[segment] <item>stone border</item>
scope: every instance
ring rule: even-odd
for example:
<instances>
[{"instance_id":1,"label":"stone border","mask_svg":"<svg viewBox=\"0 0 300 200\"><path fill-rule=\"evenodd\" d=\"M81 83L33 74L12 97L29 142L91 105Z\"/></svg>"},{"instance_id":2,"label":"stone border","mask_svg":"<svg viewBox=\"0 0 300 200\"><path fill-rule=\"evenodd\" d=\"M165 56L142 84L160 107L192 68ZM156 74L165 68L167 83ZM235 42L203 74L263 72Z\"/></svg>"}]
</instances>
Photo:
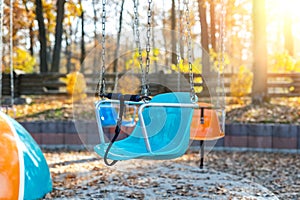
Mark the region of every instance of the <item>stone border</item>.
<instances>
[{"instance_id":1,"label":"stone border","mask_svg":"<svg viewBox=\"0 0 300 200\"><path fill-rule=\"evenodd\" d=\"M295 150L300 152L300 125L280 124L249 124L233 123L231 124L226 124L225 129L225 137L217 141L215 147L234 148L262 149L271 150L269 149L280 150ZM66 147L74 145L82 145L82 140L86 140L89 144L93 143L98 144L99 142L95 135L90 132L91 122L83 122L84 126L83 129L86 130L86 134L79 135L78 136L74 121L36 121L34 122L21 122L24 128L28 130L37 143L45 147L49 146ZM198 141L194 141L193 145L198 145ZM109 132L113 132L114 128L111 128Z\"/></svg>"}]
</instances>

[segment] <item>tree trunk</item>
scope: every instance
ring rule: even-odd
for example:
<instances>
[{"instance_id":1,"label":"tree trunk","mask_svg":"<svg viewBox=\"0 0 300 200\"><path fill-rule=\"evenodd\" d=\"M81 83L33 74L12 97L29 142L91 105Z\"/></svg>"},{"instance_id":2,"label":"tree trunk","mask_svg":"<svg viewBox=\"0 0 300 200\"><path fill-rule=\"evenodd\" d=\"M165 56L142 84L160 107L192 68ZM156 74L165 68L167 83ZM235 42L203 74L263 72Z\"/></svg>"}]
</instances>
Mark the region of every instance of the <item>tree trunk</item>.
<instances>
[{"instance_id":1,"label":"tree trunk","mask_svg":"<svg viewBox=\"0 0 300 200\"><path fill-rule=\"evenodd\" d=\"M180 20L180 23L176 23L180 26L179 30L180 34L178 39L179 41L180 57L183 58L184 56L184 42L182 36L183 30L184 32L184 27L185 25L183 24L181 19L183 18L184 14L182 10L180 10L179 13L179 19L177 20Z\"/></svg>"},{"instance_id":2,"label":"tree trunk","mask_svg":"<svg viewBox=\"0 0 300 200\"><path fill-rule=\"evenodd\" d=\"M36 16L38 23L39 31L38 40L39 38L40 48L39 56L40 60L40 72L43 73L48 72L47 57L47 48L46 31L44 21L43 13L43 9L42 0L36 0Z\"/></svg>"},{"instance_id":3,"label":"tree trunk","mask_svg":"<svg viewBox=\"0 0 300 200\"><path fill-rule=\"evenodd\" d=\"M65 53L67 60L66 69L68 74L69 73L72 71L71 68L71 58L72 54L71 49L72 39L71 41L72 32L72 28L70 25L70 37L68 37L68 34L65 30L65 43L66 47L65 49Z\"/></svg>"},{"instance_id":4,"label":"tree trunk","mask_svg":"<svg viewBox=\"0 0 300 200\"><path fill-rule=\"evenodd\" d=\"M126 0L122 0L120 13L119 20L119 27L117 37L117 42L114 56L113 69L114 72L118 72L118 61L120 45L120 41L122 28L123 10L124 6L124 1Z\"/></svg>"},{"instance_id":5,"label":"tree trunk","mask_svg":"<svg viewBox=\"0 0 300 200\"><path fill-rule=\"evenodd\" d=\"M284 18L284 46L286 51L288 52L290 56L294 56L294 45L292 31L292 22L291 15L287 14Z\"/></svg>"},{"instance_id":6,"label":"tree trunk","mask_svg":"<svg viewBox=\"0 0 300 200\"><path fill-rule=\"evenodd\" d=\"M94 47L95 49L98 43L97 40L97 24L98 20L96 6L96 0L92 0L93 9L94 19L93 17L94 32Z\"/></svg>"},{"instance_id":7,"label":"tree trunk","mask_svg":"<svg viewBox=\"0 0 300 200\"><path fill-rule=\"evenodd\" d=\"M176 27L176 19L175 4L175 0L172 0L171 17L171 31L172 29L171 36L172 52L171 51L172 56L171 63L173 64L177 64L176 46L176 35L175 31Z\"/></svg>"},{"instance_id":8,"label":"tree trunk","mask_svg":"<svg viewBox=\"0 0 300 200\"><path fill-rule=\"evenodd\" d=\"M85 13L82 9L81 18L81 55L80 59L81 67L81 72L84 73L85 71L84 60L86 55L85 42L84 37L85 39L84 21L85 23L84 17L84 13Z\"/></svg>"},{"instance_id":9,"label":"tree trunk","mask_svg":"<svg viewBox=\"0 0 300 200\"><path fill-rule=\"evenodd\" d=\"M156 30L152 29L152 39L151 37L152 41L152 48L155 49L156 47L155 38L156 40L155 35L155 31ZM156 59L154 60L155 72L156 73L158 73L158 63ZM155 20L154 18L155 14L153 9L151 19L153 23L154 28L157 24L154 24Z\"/></svg>"},{"instance_id":10,"label":"tree trunk","mask_svg":"<svg viewBox=\"0 0 300 200\"><path fill-rule=\"evenodd\" d=\"M66 1L64 0L57 0L56 4L57 10L56 22L55 33L55 42L53 52L52 63L51 68L51 72L59 72L60 59L61 49L62 38L63 30L64 11L64 5Z\"/></svg>"},{"instance_id":11,"label":"tree trunk","mask_svg":"<svg viewBox=\"0 0 300 200\"><path fill-rule=\"evenodd\" d=\"M217 51L216 42L216 32L215 15L215 4L214 0L210 1L210 29L211 45L213 50L216 51Z\"/></svg>"},{"instance_id":12,"label":"tree trunk","mask_svg":"<svg viewBox=\"0 0 300 200\"><path fill-rule=\"evenodd\" d=\"M267 51L266 28L266 17L265 0L253 0L253 35L254 39L253 50L253 74L252 97L252 103L257 104L261 103L267 100Z\"/></svg>"},{"instance_id":13,"label":"tree trunk","mask_svg":"<svg viewBox=\"0 0 300 200\"><path fill-rule=\"evenodd\" d=\"M203 74L207 74L210 73L210 60L208 52L209 52L209 41L208 26L206 14L206 9L205 0L200 0L198 4L198 9L200 17L201 33L201 44L202 48L207 52L202 54L202 72Z\"/></svg>"},{"instance_id":14,"label":"tree trunk","mask_svg":"<svg viewBox=\"0 0 300 200\"><path fill-rule=\"evenodd\" d=\"M164 48L166 51L165 55L166 54L167 55L168 54L167 49L168 49L167 38L166 39L167 35L166 37L167 34L165 34L166 32L166 20L165 5L165 0L163 0L162 4L164 5L162 5L163 9L162 14L163 20L162 18L163 28L163 38ZM168 56L165 56L164 65L167 66L168 66L169 62Z\"/></svg>"},{"instance_id":15,"label":"tree trunk","mask_svg":"<svg viewBox=\"0 0 300 200\"><path fill-rule=\"evenodd\" d=\"M34 39L33 24L35 22L31 21L33 22L30 22L29 31L30 43L29 52L30 50L30 55L33 56L34 54L33 45L34 47ZM29 9L27 5L27 2L24 0L23 1L23 3L25 7L25 9L27 13L28 15L30 11L29 10Z\"/></svg>"},{"instance_id":16,"label":"tree trunk","mask_svg":"<svg viewBox=\"0 0 300 200\"><path fill-rule=\"evenodd\" d=\"M30 45L29 49L31 57L32 56L34 56L34 47L33 49L34 43L34 36L33 27L33 23L34 22L30 23L29 31L30 39Z\"/></svg>"},{"instance_id":17,"label":"tree trunk","mask_svg":"<svg viewBox=\"0 0 300 200\"><path fill-rule=\"evenodd\" d=\"M97 29L98 31L97 24L98 20L96 6L96 0L92 0L93 10L94 16L93 20L94 28L94 48L96 48L98 44L97 35ZM96 68L98 61L98 57L96 56L94 56L93 63L93 71L95 71L98 69Z\"/></svg>"}]
</instances>

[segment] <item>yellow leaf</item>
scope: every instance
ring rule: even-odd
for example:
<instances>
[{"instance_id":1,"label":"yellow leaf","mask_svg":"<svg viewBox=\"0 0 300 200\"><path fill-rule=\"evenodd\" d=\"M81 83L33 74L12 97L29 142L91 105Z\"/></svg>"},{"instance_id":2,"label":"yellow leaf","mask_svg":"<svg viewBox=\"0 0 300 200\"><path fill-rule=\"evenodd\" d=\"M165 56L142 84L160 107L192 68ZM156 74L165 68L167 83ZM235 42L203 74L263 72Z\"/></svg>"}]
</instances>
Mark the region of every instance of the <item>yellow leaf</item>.
<instances>
[{"instance_id":1,"label":"yellow leaf","mask_svg":"<svg viewBox=\"0 0 300 200\"><path fill-rule=\"evenodd\" d=\"M30 55L30 53L25 50L18 47L15 47L14 50L14 55L13 59L14 63L14 69L17 69L23 71L27 73L29 73L33 72L34 65L36 64L36 61L34 57Z\"/></svg>"}]
</instances>

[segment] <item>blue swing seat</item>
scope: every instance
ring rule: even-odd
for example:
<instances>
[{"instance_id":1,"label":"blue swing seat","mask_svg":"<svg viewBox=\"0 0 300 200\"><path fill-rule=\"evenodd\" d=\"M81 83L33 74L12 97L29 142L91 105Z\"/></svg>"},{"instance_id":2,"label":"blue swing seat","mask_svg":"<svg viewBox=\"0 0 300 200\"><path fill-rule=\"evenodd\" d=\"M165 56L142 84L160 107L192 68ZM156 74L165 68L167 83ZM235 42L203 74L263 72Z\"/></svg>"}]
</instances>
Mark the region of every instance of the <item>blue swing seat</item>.
<instances>
[{"instance_id":1,"label":"blue swing seat","mask_svg":"<svg viewBox=\"0 0 300 200\"><path fill-rule=\"evenodd\" d=\"M180 92L168 93L156 95L149 103L153 103L158 106L152 106L147 107L142 111L142 115L147 131L149 145L151 150L147 147L145 135L143 133L143 129L141 126L141 121L139 121L131 134L125 139L114 142L108 154L108 158L114 160L145 159L159 160L176 158L182 156L188 148L190 135L190 126L194 109L191 107L180 107L180 105L187 104L192 104L189 93ZM101 143L94 147L95 152L103 158L109 143ZM174 103L179 105L177 106L159 106L159 104L163 104L166 103ZM101 126L101 122L97 125Z\"/></svg>"}]
</instances>

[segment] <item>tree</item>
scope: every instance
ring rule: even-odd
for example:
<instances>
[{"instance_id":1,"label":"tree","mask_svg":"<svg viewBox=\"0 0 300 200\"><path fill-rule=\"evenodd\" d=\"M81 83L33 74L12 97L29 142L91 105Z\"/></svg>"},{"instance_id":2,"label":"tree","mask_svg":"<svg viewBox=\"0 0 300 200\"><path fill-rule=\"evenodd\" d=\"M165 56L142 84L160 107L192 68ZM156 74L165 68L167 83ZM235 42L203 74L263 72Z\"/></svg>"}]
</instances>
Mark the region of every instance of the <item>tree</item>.
<instances>
[{"instance_id":1,"label":"tree","mask_svg":"<svg viewBox=\"0 0 300 200\"><path fill-rule=\"evenodd\" d=\"M41 73L46 72L48 72L47 57L47 46L46 31L45 26L43 13L43 9L42 0L36 0L36 17L38 22L39 32L39 37L38 35L40 46L40 51L39 55L40 59L40 71Z\"/></svg>"},{"instance_id":2,"label":"tree","mask_svg":"<svg viewBox=\"0 0 300 200\"><path fill-rule=\"evenodd\" d=\"M163 30L166 30L167 21L166 19L165 4L165 0L163 0L162 4L164 5L162 5L163 9L162 16ZM168 49L167 44L167 40L166 36L167 38L166 34L163 34L163 38L164 46L165 49ZM165 56L164 65L167 66L168 66L169 63L168 58L169 57Z\"/></svg>"},{"instance_id":3,"label":"tree","mask_svg":"<svg viewBox=\"0 0 300 200\"><path fill-rule=\"evenodd\" d=\"M200 17L201 33L201 44L202 48L208 53L203 54L202 61L202 73L209 73L210 71L210 63L208 54L209 50L209 39L208 26L206 14L206 9L205 0L199 0L198 5L198 9Z\"/></svg>"},{"instance_id":4,"label":"tree","mask_svg":"<svg viewBox=\"0 0 300 200\"><path fill-rule=\"evenodd\" d=\"M96 4L97 1L96 0L92 0L93 12L93 16L94 32L94 48L96 48L98 44L97 36L98 36L97 32L98 28L97 26L98 18ZM96 71L97 61L98 63L98 57L95 56L93 60L94 64L93 65L93 71Z\"/></svg>"},{"instance_id":5,"label":"tree","mask_svg":"<svg viewBox=\"0 0 300 200\"><path fill-rule=\"evenodd\" d=\"M267 52L266 27L266 17L265 0L253 0L253 74L252 97L252 104L258 104L266 101L267 93L267 57L268 59Z\"/></svg>"},{"instance_id":6,"label":"tree","mask_svg":"<svg viewBox=\"0 0 300 200\"><path fill-rule=\"evenodd\" d=\"M175 30L176 26L176 21L175 4L175 0L172 0L171 17L171 31L172 29L171 36L172 52L172 64L176 64L177 63L176 46L176 40L175 36L176 36Z\"/></svg>"},{"instance_id":7,"label":"tree","mask_svg":"<svg viewBox=\"0 0 300 200\"><path fill-rule=\"evenodd\" d=\"M119 55L120 43L122 28L123 12L124 4L125 0L122 0L121 5L121 7L119 19L119 27L117 37L117 41L116 48L114 54L113 70L114 72L118 72L118 65L119 57L118 59Z\"/></svg>"},{"instance_id":8,"label":"tree","mask_svg":"<svg viewBox=\"0 0 300 200\"><path fill-rule=\"evenodd\" d=\"M34 25L34 20L30 20L29 31L30 43L29 52L30 50L30 55L33 56L34 54L34 47L33 49L34 43L34 33L33 29ZM28 8L27 3L27 1L25 0L23 0L23 4L24 4L28 17L30 15L32 15L32 11Z\"/></svg>"},{"instance_id":9,"label":"tree","mask_svg":"<svg viewBox=\"0 0 300 200\"><path fill-rule=\"evenodd\" d=\"M214 0L210 1L210 28L211 44L212 48L215 52L217 50L216 43L216 32L215 15L215 4Z\"/></svg>"},{"instance_id":10,"label":"tree","mask_svg":"<svg viewBox=\"0 0 300 200\"><path fill-rule=\"evenodd\" d=\"M64 0L57 0L56 4L57 10L56 22L55 33L55 42L53 52L52 63L51 68L51 72L59 72L60 59L61 49L62 38L63 30L64 10L65 12L64 6L66 1Z\"/></svg>"},{"instance_id":11,"label":"tree","mask_svg":"<svg viewBox=\"0 0 300 200\"><path fill-rule=\"evenodd\" d=\"M85 42L85 33L84 24L85 20L84 16L85 13L82 8L82 4L81 0L78 2L80 3L81 11L81 16L80 14L81 22L81 50L80 63L82 64L81 71L82 72L84 73L84 67L83 62L86 55Z\"/></svg>"}]
</instances>

